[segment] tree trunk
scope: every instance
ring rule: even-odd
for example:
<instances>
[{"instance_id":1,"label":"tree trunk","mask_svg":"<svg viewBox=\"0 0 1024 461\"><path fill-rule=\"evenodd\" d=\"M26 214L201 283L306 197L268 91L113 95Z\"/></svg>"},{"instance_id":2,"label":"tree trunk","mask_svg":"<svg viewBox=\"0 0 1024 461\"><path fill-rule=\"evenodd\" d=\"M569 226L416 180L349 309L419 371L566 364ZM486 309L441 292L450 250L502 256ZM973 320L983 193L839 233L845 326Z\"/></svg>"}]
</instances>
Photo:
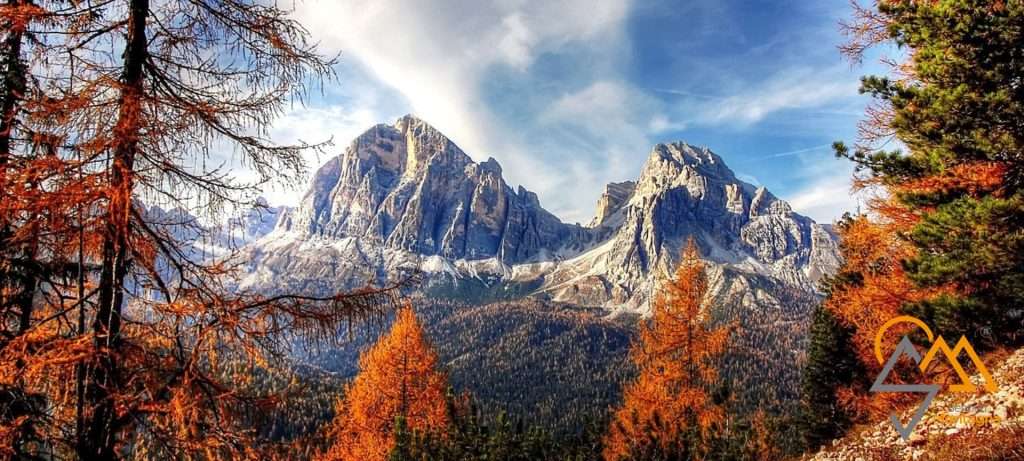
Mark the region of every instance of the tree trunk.
<instances>
[{"instance_id":1,"label":"tree trunk","mask_svg":"<svg viewBox=\"0 0 1024 461\"><path fill-rule=\"evenodd\" d=\"M21 47L25 28L19 27L10 27L4 42L4 54L3 59L5 66L3 93L0 97L0 146L0 169L5 173L10 153L10 141L17 110L17 102L24 94L26 82L25 71L21 58ZM8 6L13 8L19 6L23 0L8 0Z\"/></svg>"},{"instance_id":2,"label":"tree trunk","mask_svg":"<svg viewBox=\"0 0 1024 461\"><path fill-rule=\"evenodd\" d=\"M3 65L3 72L0 99L0 202L7 202L6 177L11 151L11 139L16 118L19 99L23 96L26 84L24 68L21 59L21 46L25 29L9 25L3 44L3 54L0 59ZM15 304L20 304L17 273L6 263L0 269L0 288L9 287L15 296L9 297L5 293L0 300L0 312L5 312ZM0 251L5 252L8 258L14 259L17 253L9 244L12 231L8 215L0 216ZM15 8L24 0L8 0L8 7ZM24 308L20 317L24 318Z\"/></svg>"},{"instance_id":3,"label":"tree trunk","mask_svg":"<svg viewBox=\"0 0 1024 461\"><path fill-rule=\"evenodd\" d=\"M79 458L104 461L117 459L117 436L121 425L114 410L114 396L119 388L116 357L120 344L121 317L124 300L124 282L128 269L128 251L135 157L142 125L142 105L144 74L144 63L147 57L146 23L149 12L149 0L129 0L128 36L126 43L118 119L114 127L113 160L110 173L109 206L106 218L107 231L104 237L97 310L93 328L99 353L86 385L85 399L91 412L87 416L86 433L79 441Z\"/></svg>"}]
</instances>

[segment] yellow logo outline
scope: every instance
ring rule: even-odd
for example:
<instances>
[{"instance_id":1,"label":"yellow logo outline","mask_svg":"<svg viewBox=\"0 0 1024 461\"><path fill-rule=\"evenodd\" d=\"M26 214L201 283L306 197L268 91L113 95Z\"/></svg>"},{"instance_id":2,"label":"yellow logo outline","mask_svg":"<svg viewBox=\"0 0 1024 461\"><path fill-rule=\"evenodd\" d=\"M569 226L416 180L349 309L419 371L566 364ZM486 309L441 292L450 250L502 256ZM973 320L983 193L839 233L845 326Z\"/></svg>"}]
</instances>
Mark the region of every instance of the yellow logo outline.
<instances>
[{"instance_id":1,"label":"yellow logo outline","mask_svg":"<svg viewBox=\"0 0 1024 461\"><path fill-rule=\"evenodd\" d=\"M886 361L882 353L882 339L887 331L898 323L909 323L921 329L932 344L919 364L919 369L924 373L935 357L941 351L960 379L961 383L948 386L950 391L960 393L969 393L977 391L977 386L973 384L957 358L965 351L983 378L985 390L990 393L996 392L998 388L989 372L971 344L965 336L961 336L952 350L942 336L936 337L928 326L921 320L911 316L904 315L892 318L880 327L875 337L874 346L875 355L880 364Z\"/></svg>"}]
</instances>

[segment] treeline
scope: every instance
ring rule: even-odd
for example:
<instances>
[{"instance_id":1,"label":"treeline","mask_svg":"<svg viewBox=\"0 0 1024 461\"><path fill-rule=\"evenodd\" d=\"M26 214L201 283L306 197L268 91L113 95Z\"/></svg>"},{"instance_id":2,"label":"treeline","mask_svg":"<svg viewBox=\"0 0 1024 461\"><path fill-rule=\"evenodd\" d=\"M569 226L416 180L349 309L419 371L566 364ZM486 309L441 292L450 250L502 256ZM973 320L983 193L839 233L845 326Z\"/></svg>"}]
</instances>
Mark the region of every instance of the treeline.
<instances>
[{"instance_id":1,"label":"treeline","mask_svg":"<svg viewBox=\"0 0 1024 461\"><path fill-rule=\"evenodd\" d=\"M359 355L359 372L340 392L332 421L322 430L299 440L302 447L319 446L313 457L328 460L560 460L783 459L787 451L776 442L786 430L782 419L761 410L751 411L737 399L719 372L722 360L741 324L737 320L722 324L708 318L706 273L692 241L675 275L656 298L651 319L640 321L638 333L629 341L630 376L618 381L622 395L584 403L589 422L577 422L572 430L551 431L561 419L549 420L547 428L521 416L511 416L503 409L489 410L478 404L487 400L465 390L455 391L450 381L459 366L490 379L478 357L465 357L471 350L498 353L496 378L509 383L495 383L498 399L521 400L524 407L545 409L543 401L572 401L571 393L583 388L556 382L560 375L544 364L560 364L585 381L590 375L584 365L601 361L609 335L595 326L611 330L623 328L570 308L533 300L479 307L453 305L454 311L406 308L398 314L390 329ZM574 348L546 348L546 341L563 337L580 338L571 331L598 338L582 356L566 354ZM442 315L433 335L419 320L432 315ZM522 398L533 389L542 395L551 391L553 399ZM442 360L438 350L446 348L455 350L449 361ZM552 390L534 384L554 380L556 385ZM536 354L555 353L555 359L541 360ZM489 396L496 392L484 387L473 389ZM436 343L450 344L437 349Z\"/></svg>"},{"instance_id":2,"label":"treeline","mask_svg":"<svg viewBox=\"0 0 1024 461\"><path fill-rule=\"evenodd\" d=\"M861 91L873 97L856 145L835 144L836 155L856 163L858 184L869 198L864 214L848 215L837 226L845 264L825 285L830 296L815 313L802 388L803 440L811 450L843 434L855 423L877 419L906 403L900 394L871 394L867 390L883 366L874 351L875 336L882 324L899 315L916 317L952 345L963 335L978 351L1020 346L1024 324L1024 124L1024 2L943 0L935 1L879 1L875 5L856 8L854 20L843 26L851 40L842 50L856 62L875 46L896 46L905 59L886 61L892 68L892 75L863 77ZM901 324L882 337L882 351L891 351L903 335L910 335L921 348L931 343L917 326ZM950 369L941 364L901 379L915 382L935 382Z\"/></svg>"},{"instance_id":3,"label":"treeline","mask_svg":"<svg viewBox=\"0 0 1024 461\"><path fill-rule=\"evenodd\" d=\"M717 325L735 323L737 327L731 336L729 346L717 361L723 383L731 389L738 412L746 414L762 410L782 418L794 417L797 413L803 360L808 343L808 329L814 309L821 301L820 296L810 291L768 278L745 274L744 278L756 289L769 293L778 303L750 305L736 299L714 299L707 308L710 322ZM737 290L742 296L748 290ZM723 292L731 292L728 286Z\"/></svg>"},{"instance_id":4,"label":"treeline","mask_svg":"<svg viewBox=\"0 0 1024 461\"><path fill-rule=\"evenodd\" d=\"M590 422L602 418L608 407L619 400L621 383L633 375L626 355L633 329L629 320L615 321L604 320L596 313L566 305L529 299L498 302L482 306L452 300L412 298L412 302L453 388L471 393L482 417L490 423L500 412L561 435L574 435ZM316 379L327 371L335 378L350 379L358 373L358 355L378 339L389 323L372 321L354 332L351 341L341 346L311 352L303 359L314 366L303 379Z\"/></svg>"},{"instance_id":5,"label":"treeline","mask_svg":"<svg viewBox=\"0 0 1024 461\"><path fill-rule=\"evenodd\" d=\"M621 401L622 385L637 376L628 352L640 318L603 319L603 312L532 299L497 302L482 306L451 300L413 298L413 305L454 391L471 395L475 414L483 424L493 424L501 413L527 430L542 433L565 449L599 440L612 407ZM778 283L759 279L759 288L769 291L782 302L777 306L746 306L723 299L704 305L713 324L734 324L727 348L713 362L720 375L711 391L722 396L730 426L740 428L744 438L758 410L781 451L792 452L801 450L792 430L784 429L794 421L798 407L800 361L807 337L805 329L817 297ZM351 342L304 356L309 365L299 371L300 381L310 388L327 389L328 393L302 393L313 403L296 403L295 410L282 411L274 420L275 427L287 428L285 439L304 434L291 423L303 420L303 427L313 427L298 408L326 408L342 392L340 384L356 376L358 355L378 340L392 320L386 318L353 330Z\"/></svg>"}]
</instances>

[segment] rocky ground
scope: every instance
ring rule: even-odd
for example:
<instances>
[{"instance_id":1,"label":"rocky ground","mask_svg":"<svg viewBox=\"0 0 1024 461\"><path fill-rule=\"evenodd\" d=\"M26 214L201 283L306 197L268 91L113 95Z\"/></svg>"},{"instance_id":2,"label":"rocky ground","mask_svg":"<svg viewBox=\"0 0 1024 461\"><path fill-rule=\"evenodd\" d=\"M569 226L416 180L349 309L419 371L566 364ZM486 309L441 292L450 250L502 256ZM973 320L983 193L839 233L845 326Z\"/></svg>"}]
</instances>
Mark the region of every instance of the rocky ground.
<instances>
[{"instance_id":1,"label":"rocky ground","mask_svg":"<svg viewBox=\"0 0 1024 461\"><path fill-rule=\"evenodd\" d=\"M957 394L943 391L935 398L921 422L917 425L908 442L899 436L888 420L867 426L841 439L807 459L824 461L841 460L859 461L880 460L985 459L1024 459L1024 348L1013 353L994 369L992 375L999 389L996 393ZM902 411L901 420L907 421L914 408ZM971 380L977 384L981 383L980 375L974 375Z\"/></svg>"}]
</instances>

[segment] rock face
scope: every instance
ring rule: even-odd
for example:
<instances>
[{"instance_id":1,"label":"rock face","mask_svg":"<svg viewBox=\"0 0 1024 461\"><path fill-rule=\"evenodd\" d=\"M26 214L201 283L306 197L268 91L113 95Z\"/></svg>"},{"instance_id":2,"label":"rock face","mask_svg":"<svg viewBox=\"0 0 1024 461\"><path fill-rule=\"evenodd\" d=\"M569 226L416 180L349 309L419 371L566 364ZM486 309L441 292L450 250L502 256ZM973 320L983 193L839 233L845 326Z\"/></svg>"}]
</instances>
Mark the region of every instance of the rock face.
<instances>
[{"instance_id":1,"label":"rock face","mask_svg":"<svg viewBox=\"0 0 1024 461\"><path fill-rule=\"evenodd\" d=\"M590 303L606 299L640 310L659 280L671 275L683 245L688 238L693 237L706 258L715 264L711 274L732 273L731 277L753 275L776 279L798 287L812 287L821 276L835 270L839 263L837 248L830 234L810 219L792 212L790 206L767 191L738 180L721 158L706 148L696 148L681 142L655 146L628 200L615 212L621 214L616 232L594 250L562 264L548 275L544 289L557 300Z\"/></svg>"},{"instance_id":2,"label":"rock face","mask_svg":"<svg viewBox=\"0 0 1024 461\"><path fill-rule=\"evenodd\" d=\"M616 225L616 217L621 215L619 212L632 196L636 187L636 183L632 181L627 181L623 182L615 182L607 184L605 189L598 201L595 216L587 226L591 228L602 226L611 226Z\"/></svg>"},{"instance_id":3,"label":"rock face","mask_svg":"<svg viewBox=\"0 0 1024 461\"><path fill-rule=\"evenodd\" d=\"M428 285L444 284L458 294L460 286L486 286L500 293L530 294L562 301L644 312L657 282L670 274L686 238L694 237L711 265L712 278L720 289L716 296L737 296L751 303L763 302L756 287L778 282L806 290L839 264L834 238L821 226L791 210L789 206L766 190L740 181L714 152L682 143L655 145L638 180L609 184L598 201L596 216L586 227L566 224L542 208L535 193L507 185L494 158L478 164L437 130L415 117L405 116L392 125L377 125L355 139L343 153L322 166L298 208L282 214L275 231L246 248L251 265L242 285L257 288L327 290L381 282L398 272L417 269L427 273Z\"/></svg>"},{"instance_id":4,"label":"rock face","mask_svg":"<svg viewBox=\"0 0 1024 461\"><path fill-rule=\"evenodd\" d=\"M504 182L500 165L493 158L478 164L438 131L421 120L406 115L393 126L379 124L354 140L344 154L331 160L317 172L311 188L296 211L282 219L279 225L283 230L326 239L355 238L364 244L406 251L423 256L439 256L449 260L497 258L505 263L512 264L535 260L549 250L567 246L580 248L586 235L584 228L564 224L540 206L537 195L520 187L515 191Z\"/></svg>"}]
</instances>

